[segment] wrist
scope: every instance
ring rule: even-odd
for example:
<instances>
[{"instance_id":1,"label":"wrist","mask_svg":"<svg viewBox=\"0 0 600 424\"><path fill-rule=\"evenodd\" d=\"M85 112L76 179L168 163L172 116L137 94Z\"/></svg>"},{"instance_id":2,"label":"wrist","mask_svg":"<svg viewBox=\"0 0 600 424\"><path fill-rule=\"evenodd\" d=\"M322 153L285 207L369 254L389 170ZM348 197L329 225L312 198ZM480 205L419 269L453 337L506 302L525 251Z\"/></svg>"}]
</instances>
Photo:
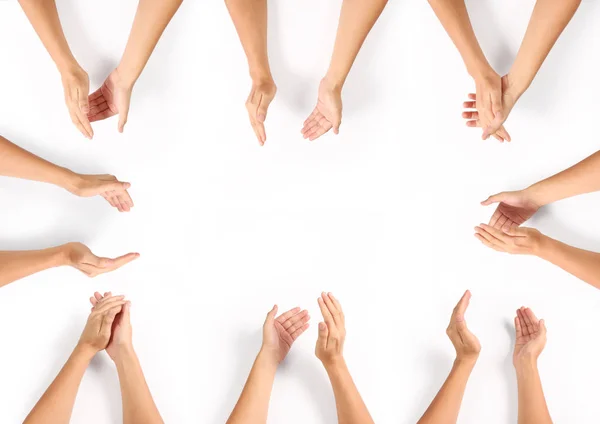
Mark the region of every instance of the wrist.
<instances>
[{"instance_id":1,"label":"wrist","mask_svg":"<svg viewBox=\"0 0 600 424\"><path fill-rule=\"evenodd\" d=\"M534 242L531 253L535 256L545 259L549 257L549 253L550 254L554 248L553 239L545 235L540 233L540 237Z\"/></svg>"},{"instance_id":2,"label":"wrist","mask_svg":"<svg viewBox=\"0 0 600 424\"><path fill-rule=\"evenodd\" d=\"M260 66L261 67L252 67L251 65L249 73L252 81L255 85L273 85L275 84L270 70L268 66L264 67Z\"/></svg>"},{"instance_id":3,"label":"wrist","mask_svg":"<svg viewBox=\"0 0 600 424\"><path fill-rule=\"evenodd\" d=\"M491 66L483 56L482 58L467 64L467 70L469 74L473 79L477 81L495 76L497 76L497 74Z\"/></svg>"},{"instance_id":4,"label":"wrist","mask_svg":"<svg viewBox=\"0 0 600 424\"><path fill-rule=\"evenodd\" d=\"M272 368L277 369L280 362L278 358L276 353L262 346L258 354L256 359L256 363Z\"/></svg>"},{"instance_id":5,"label":"wrist","mask_svg":"<svg viewBox=\"0 0 600 424\"><path fill-rule=\"evenodd\" d=\"M330 90L336 92L341 92L345 83L346 75L339 73L334 72L330 69L324 77L320 83L323 84Z\"/></svg>"},{"instance_id":6,"label":"wrist","mask_svg":"<svg viewBox=\"0 0 600 424\"><path fill-rule=\"evenodd\" d=\"M466 356L458 355L455 360L454 362L454 366L457 367L464 368L468 368L473 369L476 364L478 360L479 355L477 354L475 355L470 355Z\"/></svg>"},{"instance_id":7,"label":"wrist","mask_svg":"<svg viewBox=\"0 0 600 424\"><path fill-rule=\"evenodd\" d=\"M81 187L81 183L82 179L80 175L70 170L71 169L61 167L59 173L58 178L55 184L60 187L68 191L73 194L77 195Z\"/></svg>"},{"instance_id":8,"label":"wrist","mask_svg":"<svg viewBox=\"0 0 600 424\"><path fill-rule=\"evenodd\" d=\"M511 69L506 76L507 86L506 90L513 96L517 99L528 89L532 81L533 80Z\"/></svg>"},{"instance_id":9,"label":"wrist","mask_svg":"<svg viewBox=\"0 0 600 424\"><path fill-rule=\"evenodd\" d=\"M117 366L121 366L128 362L138 357L134 349L132 344L123 344L125 345L120 345L117 349L114 357L111 357Z\"/></svg>"},{"instance_id":10,"label":"wrist","mask_svg":"<svg viewBox=\"0 0 600 424\"><path fill-rule=\"evenodd\" d=\"M79 342L76 346L73 352L72 357L80 359L84 361L90 362L97 352L97 350L91 346L85 343Z\"/></svg>"},{"instance_id":11,"label":"wrist","mask_svg":"<svg viewBox=\"0 0 600 424\"><path fill-rule=\"evenodd\" d=\"M118 81L115 81L119 87L127 90L132 91L134 86L137 81L139 77L140 73L136 71L133 67L126 65L121 62L115 70L118 77Z\"/></svg>"},{"instance_id":12,"label":"wrist","mask_svg":"<svg viewBox=\"0 0 600 424\"><path fill-rule=\"evenodd\" d=\"M342 356L336 356L336 357L324 360L322 360L322 363L328 373L329 372L336 371L341 369L345 369L347 368L344 357Z\"/></svg>"},{"instance_id":13,"label":"wrist","mask_svg":"<svg viewBox=\"0 0 600 424\"><path fill-rule=\"evenodd\" d=\"M537 358L531 355L525 355L517 358L514 362L514 366L517 374L525 374L537 371Z\"/></svg>"}]
</instances>

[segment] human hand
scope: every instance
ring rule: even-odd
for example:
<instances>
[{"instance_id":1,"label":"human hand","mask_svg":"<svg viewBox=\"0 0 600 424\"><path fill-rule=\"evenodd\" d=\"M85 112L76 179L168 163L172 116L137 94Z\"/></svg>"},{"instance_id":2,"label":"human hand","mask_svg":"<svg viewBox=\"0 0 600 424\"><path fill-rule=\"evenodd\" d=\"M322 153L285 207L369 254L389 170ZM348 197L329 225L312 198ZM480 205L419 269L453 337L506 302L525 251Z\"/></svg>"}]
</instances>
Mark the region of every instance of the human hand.
<instances>
[{"instance_id":1,"label":"human hand","mask_svg":"<svg viewBox=\"0 0 600 424\"><path fill-rule=\"evenodd\" d=\"M133 350L132 337L132 329L130 319L130 302L126 302L122 307L121 311L117 313L112 324L110 339L105 349L113 361L117 361L122 354L131 352ZM94 292L94 296L90 297L90 301L92 305L92 313L96 309L101 307L103 303L106 299L110 299L112 296L112 292L107 292L102 295L98 292Z\"/></svg>"},{"instance_id":2,"label":"human hand","mask_svg":"<svg viewBox=\"0 0 600 424\"><path fill-rule=\"evenodd\" d=\"M67 261L67 264L79 270L89 277L95 277L101 274L113 271L140 257L139 253L130 253L113 259L95 256L88 247L81 243L73 243L69 243L63 246L63 250Z\"/></svg>"},{"instance_id":3,"label":"human hand","mask_svg":"<svg viewBox=\"0 0 600 424\"><path fill-rule=\"evenodd\" d=\"M68 72L61 73L61 79L63 86L65 100L72 122L85 137L91 140L94 134L88 116L90 110L88 98L89 90L89 77L83 69L79 68Z\"/></svg>"},{"instance_id":4,"label":"human hand","mask_svg":"<svg viewBox=\"0 0 600 424\"><path fill-rule=\"evenodd\" d=\"M284 360L294 342L309 326L308 322L310 318L308 312L297 307L286 312L276 318L278 308L276 304L267 315L263 328L263 342L261 351L266 354L277 364Z\"/></svg>"},{"instance_id":5,"label":"human hand","mask_svg":"<svg viewBox=\"0 0 600 424\"><path fill-rule=\"evenodd\" d=\"M496 72L490 69L489 71L475 78L476 88L476 93L470 93L468 96L470 101L463 103L463 109L476 109L476 111L464 111L462 115L467 120L466 124L470 127L478 127L483 128L482 139L485 140L492 136L501 142L507 141L511 141L510 136L502 125L505 121L507 116L503 103L504 99L503 94L503 80Z\"/></svg>"},{"instance_id":6,"label":"human hand","mask_svg":"<svg viewBox=\"0 0 600 424\"><path fill-rule=\"evenodd\" d=\"M93 307L79 341L78 345L94 354L101 350L105 349L109 343L112 334L112 330L115 318L122 310L123 306L128 303L123 296L114 296L110 295L105 297Z\"/></svg>"},{"instance_id":7,"label":"human hand","mask_svg":"<svg viewBox=\"0 0 600 424\"><path fill-rule=\"evenodd\" d=\"M266 133L264 123L266 119L268 108L275 96L277 88L273 80L272 79L264 81L253 81L252 88L246 103L246 107L252 127L260 145L264 145L266 138Z\"/></svg>"},{"instance_id":8,"label":"human hand","mask_svg":"<svg viewBox=\"0 0 600 424\"><path fill-rule=\"evenodd\" d=\"M128 212L134 205L132 200L127 190L131 187L130 183L118 181L115 176L106 174L102 175L93 175L75 174L74 185L67 187L70 192L80 197L92 197L98 195L102 196L111 206L115 207L121 212Z\"/></svg>"},{"instance_id":9,"label":"human hand","mask_svg":"<svg viewBox=\"0 0 600 424\"><path fill-rule=\"evenodd\" d=\"M546 344L546 328L544 319L538 320L532 310L528 308L522 307L516 311L515 323L516 339L513 357L513 362L516 367L521 360L530 360L537 361Z\"/></svg>"},{"instance_id":10,"label":"human hand","mask_svg":"<svg viewBox=\"0 0 600 424\"><path fill-rule=\"evenodd\" d=\"M467 327L465 319L465 313L471 298L471 292L467 290L462 297L454 309L446 332L456 350L457 360L465 360L474 363L477 359L481 350L481 346L478 339Z\"/></svg>"},{"instance_id":11,"label":"human hand","mask_svg":"<svg viewBox=\"0 0 600 424\"><path fill-rule=\"evenodd\" d=\"M324 291L318 299L318 303L325 322L320 322L318 329L318 339L316 344L315 353L318 359L326 366L333 364L343 359L343 348L346 334L345 323L345 319L341 305L332 293L325 293Z\"/></svg>"},{"instance_id":12,"label":"human hand","mask_svg":"<svg viewBox=\"0 0 600 424\"><path fill-rule=\"evenodd\" d=\"M501 229L505 232L509 231L512 227L518 227L531 218L538 210L540 206L529 194L527 190L504 192L489 197L480 204L486 206L496 203L500 203L489 221L489 225L497 229Z\"/></svg>"},{"instance_id":13,"label":"human hand","mask_svg":"<svg viewBox=\"0 0 600 424\"><path fill-rule=\"evenodd\" d=\"M546 237L536 229L523 227L512 227L507 233L485 224L481 224L475 228L476 233L475 237L481 241L484 245L497 251L513 254L524 254L537 255Z\"/></svg>"},{"instance_id":14,"label":"human hand","mask_svg":"<svg viewBox=\"0 0 600 424\"><path fill-rule=\"evenodd\" d=\"M89 96L89 102L90 108L88 114L90 122L106 119L115 115L119 114L118 131L122 133L127 122L133 85L125 81L118 69L112 71L100 88Z\"/></svg>"},{"instance_id":15,"label":"human hand","mask_svg":"<svg viewBox=\"0 0 600 424\"><path fill-rule=\"evenodd\" d=\"M320 84L318 92L318 97L317 104L311 115L305 120L302 130L303 138L312 141L324 134L333 128L334 134L339 134L339 128L341 124L342 112L341 88L336 87L328 82L326 79L323 79Z\"/></svg>"}]
</instances>

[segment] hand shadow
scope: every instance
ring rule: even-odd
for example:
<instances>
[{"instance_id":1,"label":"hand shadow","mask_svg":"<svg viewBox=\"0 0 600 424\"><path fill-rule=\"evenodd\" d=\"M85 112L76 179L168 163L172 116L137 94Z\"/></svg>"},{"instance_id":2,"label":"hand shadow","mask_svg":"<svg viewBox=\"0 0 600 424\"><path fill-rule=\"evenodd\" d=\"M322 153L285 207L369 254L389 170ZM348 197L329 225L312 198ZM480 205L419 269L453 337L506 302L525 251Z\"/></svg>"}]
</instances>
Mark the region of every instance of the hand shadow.
<instances>
[{"instance_id":1,"label":"hand shadow","mask_svg":"<svg viewBox=\"0 0 600 424\"><path fill-rule=\"evenodd\" d=\"M236 345L238 354L236 355L237 361L232 368L235 368L234 379L230 383L228 393L222 396L222 404L217 409L216 418L211 422L226 422L240 396L249 374L257 354L261 346L262 334L262 330L250 332L239 332Z\"/></svg>"},{"instance_id":2,"label":"hand shadow","mask_svg":"<svg viewBox=\"0 0 600 424\"><path fill-rule=\"evenodd\" d=\"M424 368L425 380L430 382L426 387L420 390L420 394L425 394L428 396L423 396L415 402L414 410L408 413L406 423L414 424L418 421L427 409L439 391L447 377L452 367L452 358L438 350L429 352L421 358L424 359L418 364Z\"/></svg>"},{"instance_id":3,"label":"hand shadow","mask_svg":"<svg viewBox=\"0 0 600 424\"><path fill-rule=\"evenodd\" d=\"M505 378L507 392L508 404L508 424L514 424L515 419L518 415L518 400L516 387L517 387L516 377L512 359L512 349L509 349L502 366L505 373L506 379ZM509 335L511 341L510 345L511 347L515 345L516 339L514 324L513 322L506 320L504 324L506 330Z\"/></svg>"},{"instance_id":4,"label":"hand shadow","mask_svg":"<svg viewBox=\"0 0 600 424\"><path fill-rule=\"evenodd\" d=\"M301 359L294 365L295 371L292 376L300 379L304 387L312 398L314 403L317 407L321 416L321 423L328 424L337 422L337 413L335 401L331 384L319 360L313 356L309 356L303 355ZM285 362L282 366L283 372L287 372Z\"/></svg>"}]
</instances>

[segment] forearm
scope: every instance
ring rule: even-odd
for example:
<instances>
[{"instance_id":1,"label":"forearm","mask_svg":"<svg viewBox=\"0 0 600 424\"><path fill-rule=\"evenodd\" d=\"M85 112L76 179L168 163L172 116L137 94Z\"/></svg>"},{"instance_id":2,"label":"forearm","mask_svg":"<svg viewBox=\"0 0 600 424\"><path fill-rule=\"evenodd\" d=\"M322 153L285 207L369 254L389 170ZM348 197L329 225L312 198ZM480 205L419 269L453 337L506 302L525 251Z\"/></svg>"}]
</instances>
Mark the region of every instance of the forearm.
<instances>
[{"instance_id":1,"label":"forearm","mask_svg":"<svg viewBox=\"0 0 600 424\"><path fill-rule=\"evenodd\" d=\"M337 33L334 48L330 65L325 78L333 85L340 89L342 88L353 64L367 36L385 7L387 0L344 0L342 5Z\"/></svg>"},{"instance_id":2,"label":"forearm","mask_svg":"<svg viewBox=\"0 0 600 424\"><path fill-rule=\"evenodd\" d=\"M363 424L374 423L366 406L355 385L347 367L346 362L342 360L333 364L325 366L326 370L331 382L335 398L339 424Z\"/></svg>"},{"instance_id":3,"label":"forearm","mask_svg":"<svg viewBox=\"0 0 600 424\"><path fill-rule=\"evenodd\" d=\"M267 420L269 403L277 367L277 364L270 358L261 352L257 357L255 361L241 395L226 424L265 424Z\"/></svg>"},{"instance_id":4,"label":"forearm","mask_svg":"<svg viewBox=\"0 0 600 424\"><path fill-rule=\"evenodd\" d=\"M59 246L41 250L29 251L0 251L0 287L4 286L8 284L28 276L50 268L66 265L68 265L69 258L63 246Z\"/></svg>"},{"instance_id":5,"label":"forearm","mask_svg":"<svg viewBox=\"0 0 600 424\"><path fill-rule=\"evenodd\" d=\"M163 424L163 421L153 399L147 384L138 358L132 347L122 353L116 362L122 396L123 410L123 424Z\"/></svg>"},{"instance_id":6,"label":"forearm","mask_svg":"<svg viewBox=\"0 0 600 424\"><path fill-rule=\"evenodd\" d=\"M79 387L85 371L94 355L94 353L79 346L74 351L60 372L30 413L25 420L23 424L69 424L74 404Z\"/></svg>"},{"instance_id":7,"label":"forearm","mask_svg":"<svg viewBox=\"0 0 600 424\"><path fill-rule=\"evenodd\" d=\"M551 177L537 183L526 189L537 204L541 206L563 199L577 195L591 192L600 191L600 150L577 164Z\"/></svg>"},{"instance_id":8,"label":"forearm","mask_svg":"<svg viewBox=\"0 0 600 424\"><path fill-rule=\"evenodd\" d=\"M568 272L587 283L599 289L600 289L600 253L593 252L573 247L561 242L545 236L544 235L536 254L541 258L550 262Z\"/></svg>"},{"instance_id":9,"label":"forearm","mask_svg":"<svg viewBox=\"0 0 600 424\"><path fill-rule=\"evenodd\" d=\"M79 65L73 55L69 47L62 29L55 2L55 0L18 0L21 6L30 22L61 73L64 73L74 69L78 69Z\"/></svg>"},{"instance_id":10,"label":"forearm","mask_svg":"<svg viewBox=\"0 0 600 424\"><path fill-rule=\"evenodd\" d=\"M43 159L25 150L14 144L0 135L0 175L25 179L53 184L71 191L76 185L77 174L65 168L58 166Z\"/></svg>"},{"instance_id":11,"label":"forearm","mask_svg":"<svg viewBox=\"0 0 600 424\"><path fill-rule=\"evenodd\" d=\"M454 363L451 372L438 393L427 410L417 424L453 424L457 422L458 417L464 394L470 375L475 365L475 361L462 361L457 359Z\"/></svg>"},{"instance_id":12,"label":"forearm","mask_svg":"<svg viewBox=\"0 0 600 424\"><path fill-rule=\"evenodd\" d=\"M475 77L491 69L491 68L479 44L472 26L464 0L429 0L430 5L458 50L468 71L471 76Z\"/></svg>"},{"instance_id":13,"label":"forearm","mask_svg":"<svg viewBox=\"0 0 600 424\"><path fill-rule=\"evenodd\" d=\"M518 387L518 424L552 424L552 420L550 416L543 391L542 385L538 370L537 365L533 360L521 360L516 366L517 381Z\"/></svg>"},{"instance_id":14,"label":"forearm","mask_svg":"<svg viewBox=\"0 0 600 424\"><path fill-rule=\"evenodd\" d=\"M139 77L166 27L181 4L183 0L140 0L131 31L124 53L118 67L119 72L124 81L132 87Z\"/></svg>"},{"instance_id":15,"label":"forearm","mask_svg":"<svg viewBox=\"0 0 600 424\"><path fill-rule=\"evenodd\" d=\"M272 80L268 58L267 41L267 0L226 0L225 2L241 42L248 61L250 75L252 79L256 81L267 80Z\"/></svg>"},{"instance_id":16,"label":"forearm","mask_svg":"<svg viewBox=\"0 0 600 424\"><path fill-rule=\"evenodd\" d=\"M582 0L537 0L527 29L522 43L514 63L509 73L509 77L520 95L528 88L548 54L562 32L569 22L579 6Z\"/></svg>"}]
</instances>

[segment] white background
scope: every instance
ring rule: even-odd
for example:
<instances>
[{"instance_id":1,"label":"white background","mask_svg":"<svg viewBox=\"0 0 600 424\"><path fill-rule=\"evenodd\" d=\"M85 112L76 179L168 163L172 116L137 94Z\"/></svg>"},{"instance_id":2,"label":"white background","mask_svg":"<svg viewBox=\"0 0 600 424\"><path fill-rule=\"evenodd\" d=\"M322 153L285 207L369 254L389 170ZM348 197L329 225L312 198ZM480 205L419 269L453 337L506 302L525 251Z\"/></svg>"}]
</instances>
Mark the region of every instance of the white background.
<instances>
[{"instance_id":1,"label":"white background","mask_svg":"<svg viewBox=\"0 0 600 424\"><path fill-rule=\"evenodd\" d=\"M79 199L51 186L9 179L0 180L0 250L32 249L81 240L102 256L139 251L142 258L118 272L90 280L71 268L49 270L0 289L0 423L20 423L60 369L77 340L89 310L88 297L96 290L126 294L133 302L134 343L158 407L167 423L223 423L236 401L260 343L260 330L266 313L275 302L284 310L299 305L311 311L313 325L297 342L277 376L270 407L269 423L334 423L335 407L329 381L313 353L319 312L315 299L323 289L335 292L347 314L346 358L360 391L377 423L415 423L439 388L453 361L453 349L444 332L452 308L467 287L474 292L467 322L483 344L482 354L465 393L460 423L516 423L517 397L511 359L514 309L526 304L548 322L548 343L539 366L554 422L586 424L598 422L600 292L538 258L506 256L486 249L473 237L473 226L488 219L494 209L478 205L487 195L507 189L518 189L563 169L598 150L600 47L599 2L585 1L506 124L513 138L511 145L480 141L480 131L467 128L460 117L462 102L474 86L453 46L426 1L391 1L363 47L344 89L344 116L339 137L328 134L312 143L301 139L301 125L315 105L318 84L329 63L341 1L271 1L269 12L270 61L279 91L267 115L267 145L258 147L243 107L251 85L244 55L223 1L186 1L166 31L134 91L129 121L123 135L118 134L116 118L94 124L95 139L87 142L72 125L64 104L59 74L15 0L0 3L0 133L25 148L79 172L109 172L132 184L133 212L121 215L99 199ZM120 59L135 11L136 2L59 0L59 11L72 51L89 74L94 91ZM535 2L485 0L468 2L477 34L490 61L500 74L509 71ZM547 207L530 223L546 234L579 247L600 251L599 195L587 195ZM104 352L93 361L79 390L72 423L120 423L121 404L116 371Z\"/></svg>"}]
</instances>

